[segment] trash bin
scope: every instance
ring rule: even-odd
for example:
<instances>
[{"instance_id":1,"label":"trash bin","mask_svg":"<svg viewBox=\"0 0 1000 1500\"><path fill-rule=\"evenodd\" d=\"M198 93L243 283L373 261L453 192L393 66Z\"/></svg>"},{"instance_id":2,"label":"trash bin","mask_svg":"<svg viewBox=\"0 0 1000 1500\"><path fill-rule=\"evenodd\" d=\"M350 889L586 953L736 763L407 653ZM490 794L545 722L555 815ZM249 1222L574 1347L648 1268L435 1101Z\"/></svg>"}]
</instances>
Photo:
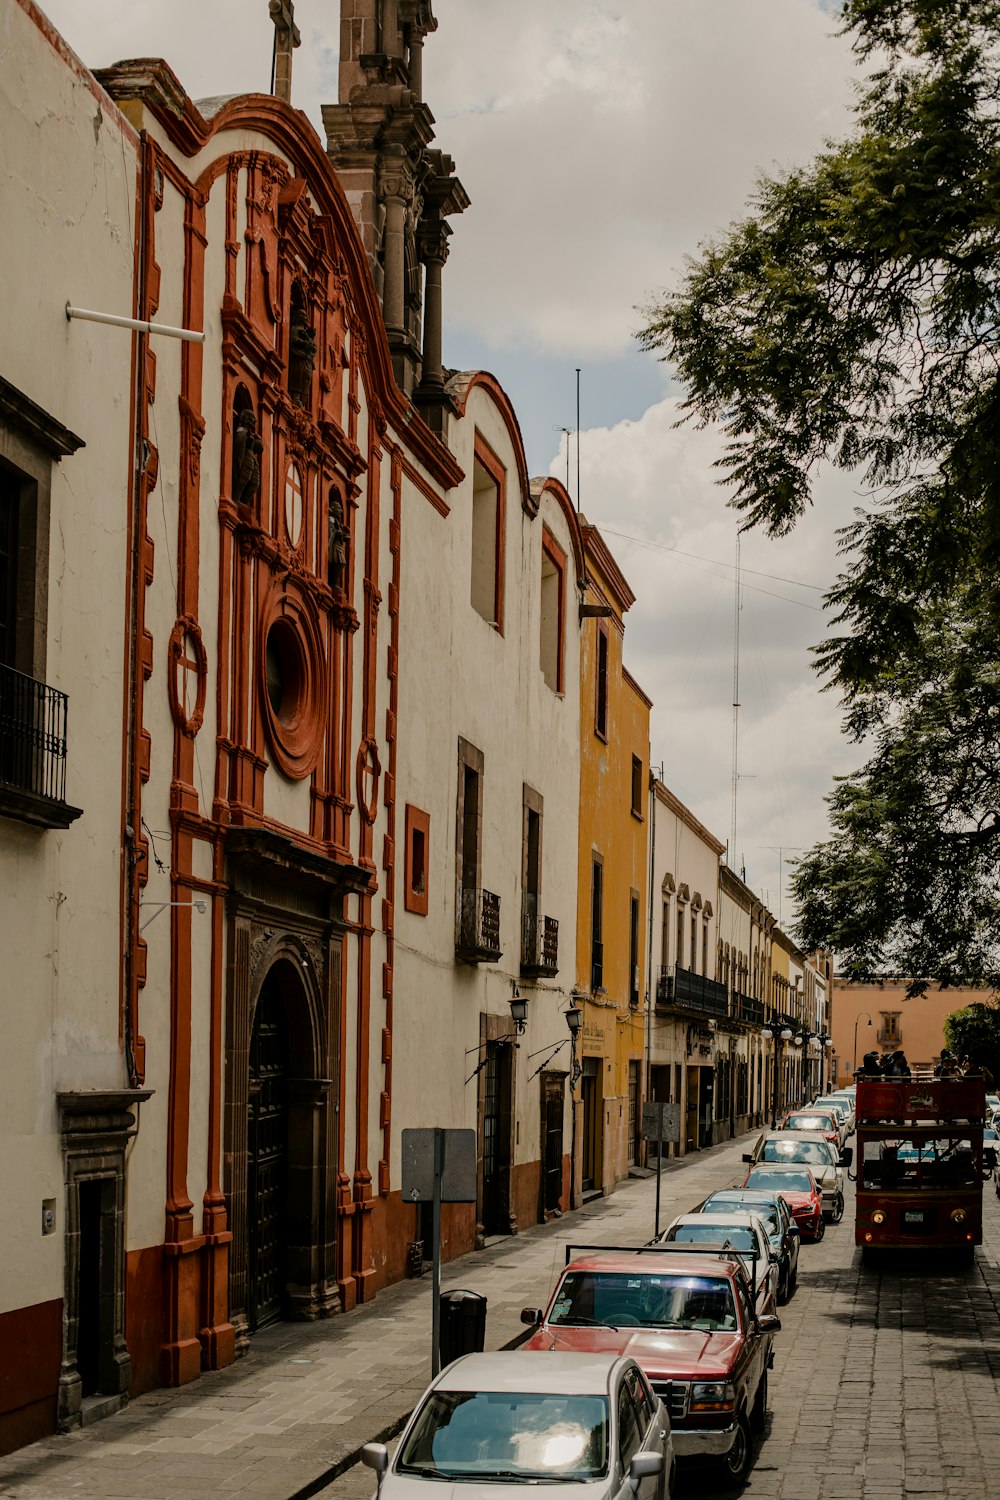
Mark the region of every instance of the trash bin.
<instances>
[{"instance_id":1,"label":"trash bin","mask_svg":"<svg viewBox=\"0 0 1000 1500\"><path fill-rule=\"evenodd\" d=\"M440 1299L440 1363L443 1368L464 1354L484 1351L487 1304L487 1297L472 1291L458 1289L442 1293Z\"/></svg>"}]
</instances>

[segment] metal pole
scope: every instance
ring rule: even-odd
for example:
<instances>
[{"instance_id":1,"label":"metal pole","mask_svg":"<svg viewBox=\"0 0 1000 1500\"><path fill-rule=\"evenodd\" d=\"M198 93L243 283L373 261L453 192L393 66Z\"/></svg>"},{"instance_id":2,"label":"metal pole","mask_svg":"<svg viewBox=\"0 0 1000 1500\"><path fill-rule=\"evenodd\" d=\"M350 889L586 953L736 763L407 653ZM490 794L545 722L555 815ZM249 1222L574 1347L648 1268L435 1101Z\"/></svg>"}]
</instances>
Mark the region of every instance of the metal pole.
<instances>
[{"instance_id":1,"label":"metal pole","mask_svg":"<svg viewBox=\"0 0 1000 1500\"><path fill-rule=\"evenodd\" d=\"M67 320L79 319L129 329L148 334L156 334L193 342L205 343L205 332L140 320L74 307L67 302L65 309Z\"/></svg>"},{"instance_id":2,"label":"metal pole","mask_svg":"<svg viewBox=\"0 0 1000 1500\"><path fill-rule=\"evenodd\" d=\"M662 1170L662 1135L663 1117L661 1112L658 1123L657 1156L656 1190L655 1211L655 1229L654 1238L658 1238L660 1231L661 1174Z\"/></svg>"},{"instance_id":3,"label":"metal pole","mask_svg":"<svg viewBox=\"0 0 1000 1500\"><path fill-rule=\"evenodd\" d=\"M647 991L645 1013L645 1057L646 1063L645 1100L652 1101L651 1073L651 1041L653 1010L653 964L652 960L654 880L655 872L655 820L656 806L654 773L650 766L649 775L649 813L650 853L647 900L648 904L647 939L648 944L647 959ZM662 1140L658 1143L658 1177L659 1173L659 1157L662 1153ZM648 1166L648 1146L647 1142L646 1162Z\"/></svg>"},{"instance_id":4,"label":"metal pole","mask_svg":"<svg viewBox=\"0 0 1000 1500\"><path fill-rule=\"evenodd\" d=\"M576 454L577 466L576 505L578 516L580 513L581 506L580 497L580 380L581 370L577 366L576 371Z\"/></svg>"},{"instance_id":5,"label":"metal pole","mask_svg":"<svg viewBox=\"0 0 1000 1500\"><path fill-rule=\"evenodd\" d=\"M432 1378L440 1373L440 1271L441 1249L441 1186L444 1161L444 1130L435 1128L434 1139L434 1171L432 1229L432 1355L431 1367Z\"/></svg>"}]
</instances>

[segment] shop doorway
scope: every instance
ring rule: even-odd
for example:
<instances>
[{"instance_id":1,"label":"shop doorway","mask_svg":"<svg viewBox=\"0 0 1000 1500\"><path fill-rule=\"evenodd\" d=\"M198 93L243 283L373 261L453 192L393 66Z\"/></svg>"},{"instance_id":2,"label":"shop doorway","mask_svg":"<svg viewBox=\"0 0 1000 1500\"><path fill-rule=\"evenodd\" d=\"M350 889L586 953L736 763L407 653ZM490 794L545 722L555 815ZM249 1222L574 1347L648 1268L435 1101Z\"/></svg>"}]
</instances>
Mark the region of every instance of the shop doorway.
<instances>
[{"instance_id":1,"label":"shop doorway","mask_svg":"<svg viewBox=\"0 0 1000 1500\"><path fill-rule=\"evenodd\" d=\"M601 1069L601 1058L584 1058L582 1066L581 1091L583 1114L582 1185L584 1193L599 1191L602 1185L603 1103Z\"/></svg>"},{"instance_id":2,"label":"shop doorway","mask_svg":"<svg viewBox=\"0 0 1000 1500\"><path fill-rule=\"evenodd\" d=\"M560 1210L562 1206L563 1176L563 1135L565 1079L563 1074L543 1073L541 1077L542 1191L541 1218Z\"/></svg>"},{"instance_id":3,"label":"shop doorway","mask_svg":"<svg viewBox=\"0 0 1000 1500\"><path fill-rule=\"evenodd\" d=\"M482 1222L484 1235L510 1234L511 1230L510 1196L510 1150L512 1095L512 1050L509 1044L499 1041L487 1041L484 1075L482 1126Z\"/></svg>"}]
</instances>

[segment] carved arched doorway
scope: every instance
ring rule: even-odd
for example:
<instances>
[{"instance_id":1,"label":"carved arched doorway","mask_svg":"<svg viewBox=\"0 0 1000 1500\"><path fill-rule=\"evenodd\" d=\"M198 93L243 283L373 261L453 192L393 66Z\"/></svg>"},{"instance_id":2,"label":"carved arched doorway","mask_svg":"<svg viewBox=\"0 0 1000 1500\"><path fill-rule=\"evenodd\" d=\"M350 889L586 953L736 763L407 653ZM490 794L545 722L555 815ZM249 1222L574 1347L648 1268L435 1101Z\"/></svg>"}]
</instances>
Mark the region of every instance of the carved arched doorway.
<instances>
[{"instance_id":1,"label":"carved arched doorway","mask_svg":"<svg viewBox=\"0 0 1000 1500\"><path fill-rule=\"evenodd\" d=\"M317 1232L315 1181L320 1168L316 1150L317 1067L315 1009L303 974L302 961L287 951L276 958L263 979L254 1010L248 1058L246 1114L246 1320L251 1331L284 1317L300 1315L298 1291L309 1279L308 1269Z\"/></svg>"}]
</instances>

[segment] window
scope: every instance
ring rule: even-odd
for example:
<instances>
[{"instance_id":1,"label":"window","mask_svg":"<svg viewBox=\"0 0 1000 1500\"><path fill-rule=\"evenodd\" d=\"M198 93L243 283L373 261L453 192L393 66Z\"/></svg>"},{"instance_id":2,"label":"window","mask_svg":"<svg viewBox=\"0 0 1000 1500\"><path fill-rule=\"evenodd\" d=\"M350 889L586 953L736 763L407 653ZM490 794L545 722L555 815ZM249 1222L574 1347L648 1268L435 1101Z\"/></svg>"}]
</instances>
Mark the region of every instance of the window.
<instances>
[{"instance_id":1,"label":"window","mask_svg":"<svg viewBox=\"0 0 1000 1500\"><path fill-rule=\"evenodd\" d=\"M900 1039L900 1029L899 1025L900 1013L883 1013L881 1015L881 1023L878 1034L878 1040L882 1043L898 1043Z\"/></svg>"},{"instance_id":2,"label":"window","mask_svg":"<svg viewBox=\"0 0 1000 1500\"><path fill-rule=\"evenodd\" d=\"M633 755L631 771L631 811L637 817L642 818L643 780L643 764L640 757Z\"/></svg>"},{"instance_id":3,"label":"window","mask_svg":"<svg viewBox=\"0 0 1000 1500\"><path fill-rule=\"evenodd\" d=\"M542 914L540 897L542 865L542 824L543 798L532 788L524 783L522 790L522 863L521 876L522 898L522 937L521 960L522 971L535 975L544 964L542 951L545 920Z\"/></svg>"},{"instance_id":4,"label":"window","mask_svg":"<svg viewBox=\"0 0 1000 1500\"><path fill-rule=\"evenodd\" d=\"M619 1390L618 1409L618 1431L619 1453L622 1471L626 1476L632 1458L641 1446L642 1436L640 1432L636 1408L630 1392L624 1382Z\"/></svg>"},{"instance_id":5,"label":"window","mask_svg":"<svg viewBox=\"0 0 1000 1500\"><path fill-rule=\"evenodd\" d=\"M563 689L563 651L565 572L566 557L547 531L543 531L542 546L540 602L541 623L540 628L540 664L544 681L553 692L561 693Z\"/></svg>"},{"instance_id":6,"label":"window","mask_svg":"<svg viewBox=\"0 0 1000 1500\"><path fill-rule=\"evenodd\" d=\"M678 967L682 967L684 962L685 909L678 900L676 916L676 936L675 963Z\"/></svg>"},{"instance_id":7,"label":"window","mask_svg":"<svg viewBox=\"0 0 1000 1500\"><path fill-rule=\"evenodd\" d=\"M429 814L407 803L405 811L405 857L404 906L406 910L426 916L428 910Z\"/></svg>"},{"instance_id":8,"label":"window","mask_svg":"<svg viewBox=\"0 0 1000 1500\"><path fill-rule=\"evenodd\" d=\"M603 965L603 859L595 854L592 864L591 958L591 990L596 991L604 987Z\"/></svg>"},{"instance_id":9,"label":"window","mask_svg":"<svg viewBox=\"0 0 1000 1500\"><path fill-rule=\"evenodd\" d=\"M702 938L702 971L703 975L708 976L709 927L706 920L703 925Z\"/></svg>"},{"instance_id":10,"label":"window","mask_svg":"<svg viewBox=\"0 0 1000 1500\"><path fill-rule=\"evenodd\" d=\"M597 644L595 694L595 733L605 741L608 737L608 666L609 640L606 626L598 621L597 636Z\"/></svg>"},{"instance_id":11,"label":"window","mask_svg":"<svg viewBox=\"0 0 1000 1500\"><path fill-rule=\"evenodd\" d=\"M630 923L629 928L630 936L628 990L629 1004L633 1009L638 1008L640 995L639 942L639 894L633 889L630 896Z\"/></svg>"},{"instance_id":12,"label":"window","mask_svg":"<svg viewBox=\"0 0 1000 1500\"><path fill-rule=\"evenodd\" d=\"M475 610L502 634L503 630L504 518L504 469L488 445L477 434L473 472L471 581L470 600Z\"/></svg>"},{"instance_id":13,"label":"window","mask_svg":"<svg viewBox=\"0 0 1000 1500\"><path fill-rule=\"evenodd\" d=\"M697 972L698 954L698 920L697 913L692 912L691 916L690 939L690 967L693 972Z\"/></svg>"},{"instance_id":14,"label":"window","mask_svg":"<svg viewBox=\"0 0 1000 1500\"><path fill-rule=\"evenodd\" d=\"M82 447L82 441L0 376L0 722L4 723L0 739L0 815L46 827L67 827L81 812L65 803L67 695L46 685L46 625L48 612L49 524L52 465Z\"/></svg>"}]
</instances>

